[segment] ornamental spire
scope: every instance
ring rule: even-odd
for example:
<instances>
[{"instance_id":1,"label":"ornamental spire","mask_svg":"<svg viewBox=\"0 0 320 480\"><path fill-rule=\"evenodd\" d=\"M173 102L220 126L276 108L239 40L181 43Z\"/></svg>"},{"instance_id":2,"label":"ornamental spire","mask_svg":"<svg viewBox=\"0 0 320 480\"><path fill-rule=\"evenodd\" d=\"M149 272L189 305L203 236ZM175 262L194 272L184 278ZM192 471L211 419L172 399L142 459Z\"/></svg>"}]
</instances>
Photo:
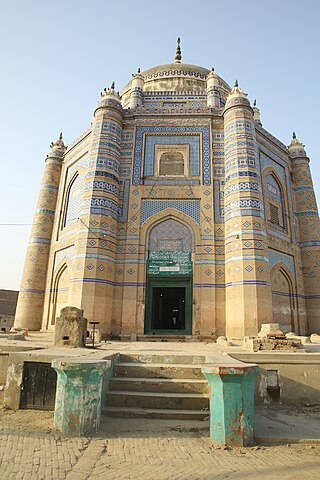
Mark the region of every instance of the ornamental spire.
<instances>
[{"instance_id":1,"label":"ornamental spire","mask_svg":"<svg viewBox=\"0 0 320 480\"><path fill-rule=\"evenodd\" d=\"M177 45L175 59L175 63L181 63L182 56L181 53L180 43L181 41L179 37L178 37L177 41Z\"/></svg>"},{"instance_id":2,"label":"ornamental spire","mask_svg":"<svg viewBox=\"0 0 320 480\"><path fill-rule=\"evenodd\" d=\"M289 152L291 157L306 157L307 155L305 150L305 146L297 137L295 131L293 131L292 138L290 145L288 146Z\"/></svg>"}]
</instances>

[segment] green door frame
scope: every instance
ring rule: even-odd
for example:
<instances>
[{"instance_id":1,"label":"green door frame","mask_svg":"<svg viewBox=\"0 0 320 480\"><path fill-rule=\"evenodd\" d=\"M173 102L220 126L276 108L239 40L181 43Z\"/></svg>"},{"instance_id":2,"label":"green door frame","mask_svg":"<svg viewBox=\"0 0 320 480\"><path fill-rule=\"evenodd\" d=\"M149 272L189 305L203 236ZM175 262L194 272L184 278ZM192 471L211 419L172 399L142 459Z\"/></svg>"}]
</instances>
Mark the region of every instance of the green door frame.
<instances>
[{"instance_id":1,"label":"green door frame","mask_svg":"<svg viewBox=\"0 0 320 480\"><path fill-rule=\"evenodd\" d=\"M145 325L144 330L145 334L174 335L192 335L192 288L193 284L192 280L192 276L163 276L165 275L157 276L153 275L151 276L147 276L146 291ZM180 330L170 329L156 329L152 328L152 303L153 287L167 287L171 288L180 287L184 287L186 292L185 313L185 328Z\"/></svg>"}]
</instances>

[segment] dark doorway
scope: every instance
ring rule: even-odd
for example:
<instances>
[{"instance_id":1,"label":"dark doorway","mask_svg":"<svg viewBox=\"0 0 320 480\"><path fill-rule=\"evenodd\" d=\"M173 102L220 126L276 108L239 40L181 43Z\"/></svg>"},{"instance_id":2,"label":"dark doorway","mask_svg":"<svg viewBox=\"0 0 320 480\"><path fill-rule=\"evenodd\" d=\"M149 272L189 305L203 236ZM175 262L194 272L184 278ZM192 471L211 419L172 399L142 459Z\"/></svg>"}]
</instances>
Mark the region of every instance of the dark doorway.
<instances>
[{"instance_id":1,"label":"dark doorway","mask_svg":"<svg viewBox=\"0 0 320 480\"><path fill-rule=\"evenodd\" d=\"M24 362L23 377L20 408L23 409L54 410L57 378L57 373L51 366L49 363L35 362Z\"/></svg>"},{"instance_id":2,"label":"dark doorway","mask_svg":"<svg viewBox=\"0 0 320 480\"><path fill-rule=\"evenodd\" d=\"M185 312L186 290L184 287L175 287L171 288L167 287L153 287L152 292L152 314L151 329L178 330L185 330Z\"/></svg>"},{"instance_id":3,"label":"dark doorway","mask_svg":"<svg viewBox=\"0 0 320 480\"><path fill-rule=\"evenodd\" d=\"M161 278L147 278L146 299L145 333L157 335L191 335L192 329L192 283L191 278L179 279L168 277Z\"/></svg>"}]
</instances>

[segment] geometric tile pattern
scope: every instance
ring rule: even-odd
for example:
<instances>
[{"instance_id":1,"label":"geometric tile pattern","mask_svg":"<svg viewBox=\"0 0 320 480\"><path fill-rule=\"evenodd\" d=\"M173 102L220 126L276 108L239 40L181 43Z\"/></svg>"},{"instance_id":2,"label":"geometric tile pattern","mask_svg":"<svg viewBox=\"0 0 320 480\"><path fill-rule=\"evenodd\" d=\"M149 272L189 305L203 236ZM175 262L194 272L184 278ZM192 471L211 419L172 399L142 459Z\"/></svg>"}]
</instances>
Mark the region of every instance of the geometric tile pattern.
<instances>
[{"instance_id":1,"label":"geometric tile pattern","mask_svg":"<svg viewBox=\"0 0 320 480\"><path fill-rule=\"evenodd\" d=\"M147 220L152 216L168 208L172 208L177 210L187 215L193 219L196 223L200 225L200 201L195 199L196 200L171 200L142 200L141 205L141 219L143 224Z\"/></svg>"},{"instance_id":2,"label":"geometric tile pattern","mask_svg":"<svg viewBox=\"0 0 320 480\"><path fill-rule=\"evenodd\" d=\"M189 228L181 223L173 219L168 219L154 226L150 232L149 237L149 251L166 250L179 250L183 251L188 252L192 251L192 247L193 243L192 234Z\"/></svg>"},{"instance_id":3,"label":"geometric tile pattern","mask_svg":"<svg viewBox=\"0 0 320 480\"><path fill-rule=\"evenodd\" d=\"M199 176L200 172L200 136L198 135L147 135L145 136L144 171L144 176L150 176L154 175L154 167L155 159L154 157L155 145L180 145L185 144L189 145L189 154L190 164L189 166L190 176Z\"/></svg>"},{"instance_id":4,"label":"geometric tile pattern","mask_svg":"<svg viewBox=\"0 0 320 480\"><path fill-rule=\"evenodd\" d=\"M202 133L202 181L203 185L211 185L211 172L210 149L210 128L206 126L138 126L136 129L136 135L134 153L134 160L132 182L135 185L139 185L141 180L142 158L143 145L144 135L148 133L157 134L175 134L179 135L197 133Z\"/></svg>"}]
</instances>

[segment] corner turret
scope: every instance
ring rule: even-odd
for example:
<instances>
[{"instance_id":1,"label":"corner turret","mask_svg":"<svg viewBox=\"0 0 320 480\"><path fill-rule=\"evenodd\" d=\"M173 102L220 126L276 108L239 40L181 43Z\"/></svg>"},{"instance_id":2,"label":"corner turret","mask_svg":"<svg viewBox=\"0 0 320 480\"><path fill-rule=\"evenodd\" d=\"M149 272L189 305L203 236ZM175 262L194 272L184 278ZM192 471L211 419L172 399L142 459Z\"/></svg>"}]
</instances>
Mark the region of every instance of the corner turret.
<instances>
[{"instance_id":1,"label":"corner turret","mask_svg":"<svg viewBox=\"0 0 320 480\"><path fill-rule=\"evenodd\" d=\"M138 68L137 73L132 75L131 91L130 96L130 108L132 109L137 107L141 107L143 103L143 94L144 78L142 74L141 76L140 68Z\"/></svg>"},{"instance_id":2,"label":"corner turret","mask_svg":"<svg viewBox=\"0 0 320 480\"><path fill-rule=\"evenodd\" d=\"M219 80L214 70L214 68L213 67L207 78L207 106L210 107L220 107L220 95L218 87L219 87Z\"/></svg>"},{"instance_id":3,"label":"corner turret","mask_svg":"<svg viewBox=\"0 0 320 480\"><path fill-rule=\"evenodd\" d=\"M288 147L289 152L291 157L307 157L307 154L305 150L305 145L298 140L295 132L293 132L292 139L290 144Z\"/></svg>"},{"instance_id":4,"label":"corner turret","mask_svg":"<svg viewBox=\"0 0 320 480\"><path fill-rule=\"evenodd\" d=\"M253 104L254 120L258 125L262 126L261 120L260 117L260 110L256 105L256 100L254 100Z\"/></svg>"}]
</instances>

